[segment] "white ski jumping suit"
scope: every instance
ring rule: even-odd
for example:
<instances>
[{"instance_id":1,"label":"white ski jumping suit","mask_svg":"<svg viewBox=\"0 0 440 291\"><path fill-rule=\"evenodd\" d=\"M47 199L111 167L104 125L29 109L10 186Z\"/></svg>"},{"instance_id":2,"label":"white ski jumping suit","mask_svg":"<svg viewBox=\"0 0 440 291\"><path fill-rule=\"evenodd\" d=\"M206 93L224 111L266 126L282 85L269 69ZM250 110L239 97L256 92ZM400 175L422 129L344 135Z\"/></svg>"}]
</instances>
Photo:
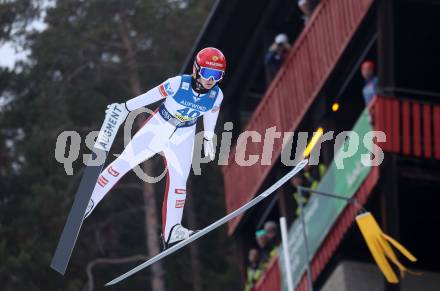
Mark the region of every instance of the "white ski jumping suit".
<instances>
[{"instance_id":1,"label":"white ski jumping suit","mask_svg":"<svg viewBox=\"0 0 440 291\"><path fill-rule=\"evenodd\" d=\"M162 233L166 239L172 227L181 223L186 196L186 185L192 161L196 124L197 118L203 115L204 135L207 139L212 139L222 100L223 94L219 87L215 86L205 94L199 94L192 89L190 75L183 75L170 78L158 86L141 95L129 100L125 104L128 110L132 111L165 98L165 100L155 112L138 131L118 158L108 165L100 175L94 189L86 215L86 218L110 190L127 172L142 162L150 158L157 153L163 152L168 170L166 187L162 210Z\"/></svg>"}]
</instances>

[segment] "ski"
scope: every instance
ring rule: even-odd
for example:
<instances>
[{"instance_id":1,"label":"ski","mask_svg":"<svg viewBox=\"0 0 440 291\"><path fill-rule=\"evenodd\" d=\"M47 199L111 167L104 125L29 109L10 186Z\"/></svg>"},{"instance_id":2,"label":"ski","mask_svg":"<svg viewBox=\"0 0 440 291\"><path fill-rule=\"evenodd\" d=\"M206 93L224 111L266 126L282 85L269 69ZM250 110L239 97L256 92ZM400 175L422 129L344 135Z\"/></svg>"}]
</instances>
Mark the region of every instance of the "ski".
<instances>
[{"instance_id":1,"label":"ski","mask_svg":"<svg viewBox=\"0 0 440 291\"><path fill-rule=\"evenodd\" d=\"M81 228L84 216L96 182L101 172L107 156L119 127L123 120L120 121L121 116L121 111L115 103L106 112L105 118L97 138L92 151L92 155L88 161L80 182L79 187L75 195L74 201L70 211L51 263L50 267L64 276L72 253ZM101 160L97 159L101 156Z\"/></svg>"},{"instance_id":2,"label":"ski","mask_svg":"<svg viewBox=\"0 0 440 291\"><path fill-rule=\"evenodd\" d=\"M274 192L280 187L294 176L300 171L301 171L308 162L309 160L305 159L298 163L293 169L265 191L244 205L208 226L192 235L188 238L160 253L122 275L105 284L105 286L113 285L123 280L158 261L171 254L215 229L241 214L255 205Z\"/></svg>"}]
</instances>

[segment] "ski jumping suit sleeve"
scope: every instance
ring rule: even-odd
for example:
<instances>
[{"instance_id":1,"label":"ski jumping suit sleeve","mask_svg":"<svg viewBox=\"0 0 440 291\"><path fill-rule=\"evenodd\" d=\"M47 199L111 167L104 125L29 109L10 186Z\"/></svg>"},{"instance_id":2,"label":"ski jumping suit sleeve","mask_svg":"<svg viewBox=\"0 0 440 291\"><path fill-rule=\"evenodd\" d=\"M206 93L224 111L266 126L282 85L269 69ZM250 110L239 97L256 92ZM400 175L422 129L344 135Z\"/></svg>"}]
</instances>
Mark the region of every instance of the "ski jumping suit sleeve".
<instances>
[{"instance_id":1,"label":"ski jumping suit sleeve","mask_svg":"<svg viewBox=\"0 0 440 291\"><path fill-rule=\"evenodd\" d=\"M126 106L128 110L132 111L160 100L165 99L156 111L151 115L143 126L138 130L119 157L107 166L101 174L95 186L86 214L87 218L96 206L119 180L130 170L157 153L163 152L165 159L165 164L167 168L167 180L162 211L162 232L166 238L173 225L181 223L186 196L186 184L191 166L197 117L203 116L204 127L207 135L212 138L223 95L220 89L216 86L205 94L198 94L191 89L191 76L185 75L171 78L145 93L127 101ZM136 172L140 178L145 175L139 167ZM143 181L149 182L144 177Z\"/></svg>"},{"instance_id":2,"label":"ski jumping suit sleeve","mask_svg":"<svg viewBox=\"0 0 440 291\"><path fill-rule=\"evenodd\" d=\"M165 98L165 96L161 95L159 89L160 85L150 90L145 93L131 99L126 102L125 104L128 111L133 111L142 107L147 106ZM174 85L181 81L177 80L173 81L175 82L169 82Z\"/></svg>"},{"instance_id":3,"label":"ski jumping suit sleeve","mask_svg":"<svg viewBox=\"0 0 440 291\"><path fill-rule=\"evenodd\" d=\"M212 109L207 113L203 116L204 132L204 137L209 140L212 140L214 133L215 126L217 121L220 110L220 106L223 99L223 94L220 89L218 95L218 96L216 101Z\"/></svg>"}]
</instances>

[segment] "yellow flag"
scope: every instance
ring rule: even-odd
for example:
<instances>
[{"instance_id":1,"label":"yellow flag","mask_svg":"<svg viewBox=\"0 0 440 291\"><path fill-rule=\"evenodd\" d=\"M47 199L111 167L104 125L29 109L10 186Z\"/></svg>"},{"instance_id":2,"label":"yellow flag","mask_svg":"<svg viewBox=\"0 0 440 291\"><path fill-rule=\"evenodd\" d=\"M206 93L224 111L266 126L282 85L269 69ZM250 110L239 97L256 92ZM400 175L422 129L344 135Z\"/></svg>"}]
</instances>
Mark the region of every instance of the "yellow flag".
<instances>
[{"instance_id":1,"label":"yellow flag","mask_svg":"<svg viewBox=\"0 0 440 291\"><path fill-rule=\"evenodd\" d=\"M399 280L390 265L388 259L399 268L401 277L403 277L405 272L409 272L408 269L399 262L391 246L392 245L411 261L414 262L417 260L407 249L395 240L382 232L378 224L370 212L360 214L356 217L356 221L366 242L369 249L372 254L374 259L382 272L389 283L398 283ZM416 273L410 272L416 274Z\"/></svg>"}]
</instances>

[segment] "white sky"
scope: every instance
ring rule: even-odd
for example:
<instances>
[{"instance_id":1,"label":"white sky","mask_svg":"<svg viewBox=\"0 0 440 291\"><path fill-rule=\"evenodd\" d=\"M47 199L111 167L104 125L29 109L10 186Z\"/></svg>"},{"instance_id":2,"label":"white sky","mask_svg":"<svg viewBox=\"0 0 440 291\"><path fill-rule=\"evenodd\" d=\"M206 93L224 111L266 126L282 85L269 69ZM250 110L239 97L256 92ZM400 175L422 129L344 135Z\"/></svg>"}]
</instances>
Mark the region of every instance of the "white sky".
<instances>
[{"instance_id":1,"label":"white sky","mask_svg":"<svg viewBox=\"0 0 440 291\"><path fill-rule=\"evenodd\" d=\"M19 60L26 59L28 53L24 51L18 52L15 51L15 50L10 43L7 43L2 46L0 46L0 66L5 67L13 68L16 61Z\"/></svg>"},{"instance_id":2,"label":"white sky","mask_svg":"<svg viewBox=\"0 0 440 291\"><path fill-rule=\"evenodd\" d=\"M19 48L17 52L11 43L6 43L0 46L0 67L8 67L12 69L14 65L17 60L23 60L27 58L29 51L24 51ZM41 18L35 21L29 25L28 30L34 30L41 31L43 30L48 26L44 23L45 11L42 12ZM46 0L44 4L43 3L43 8L47 8L55 5L55 2L50 0Z\"/></svg>"}]
</instances>

